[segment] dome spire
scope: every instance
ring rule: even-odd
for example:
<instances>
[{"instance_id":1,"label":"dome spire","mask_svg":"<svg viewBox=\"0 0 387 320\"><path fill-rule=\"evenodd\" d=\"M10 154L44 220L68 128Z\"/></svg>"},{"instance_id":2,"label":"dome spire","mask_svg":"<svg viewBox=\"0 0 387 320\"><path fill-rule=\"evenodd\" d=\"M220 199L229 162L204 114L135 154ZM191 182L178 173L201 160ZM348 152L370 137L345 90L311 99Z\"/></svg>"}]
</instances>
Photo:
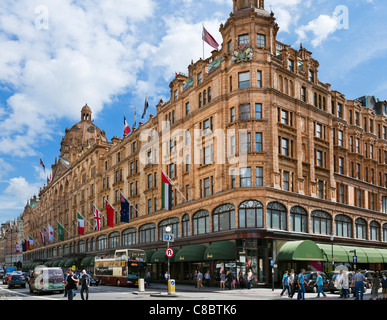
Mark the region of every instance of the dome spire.
<instances>
[{"instance_id":1,"label":"dome spire","mask_svg":"<svg viewBox=\"0 0 387 320\"><path fill-rule=\"evenodd\" d=\"M81 121L88 121L92 122L91 121L92 112L90 108L87 104L86 102L86 105L82 108L81 113Z\"/></svg>"},{"instance_id":2,"label":"dome spire","mask_svg":"<svg viewBox=\"0 0 387 320\"><path fill-rule=\"evenodd\" d=\"M233 0L234 12L240 9L249 8L255 8L264 10L264 0Z\"/></svg>"}]
</instances>

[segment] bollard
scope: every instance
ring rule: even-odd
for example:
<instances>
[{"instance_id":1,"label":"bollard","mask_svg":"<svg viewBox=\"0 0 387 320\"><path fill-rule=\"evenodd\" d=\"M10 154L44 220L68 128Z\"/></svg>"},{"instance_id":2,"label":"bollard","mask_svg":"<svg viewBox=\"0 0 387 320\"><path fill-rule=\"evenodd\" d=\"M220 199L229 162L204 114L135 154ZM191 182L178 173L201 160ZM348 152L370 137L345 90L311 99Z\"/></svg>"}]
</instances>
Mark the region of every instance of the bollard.
<instances>
[{"instance_id":1,"label":"bollard","mask_svg":"<svg viewBox=\"0 0 387 320\"><path fill-rule=\"evenodd\" d=\"M145 292L145 288L144 279L140 279L138 280L139 292Z\"/></svg>"},{"instance_id":2,"label":"bollard","mask_svg":"<svg viewBox=\"0 0 387 320\"><path fill-rule=\"evenodd\" d=\"M175 293L175 280L171 279L169 280L168 281L168 295L174 295Z\"/></svg>"}]
</instances>

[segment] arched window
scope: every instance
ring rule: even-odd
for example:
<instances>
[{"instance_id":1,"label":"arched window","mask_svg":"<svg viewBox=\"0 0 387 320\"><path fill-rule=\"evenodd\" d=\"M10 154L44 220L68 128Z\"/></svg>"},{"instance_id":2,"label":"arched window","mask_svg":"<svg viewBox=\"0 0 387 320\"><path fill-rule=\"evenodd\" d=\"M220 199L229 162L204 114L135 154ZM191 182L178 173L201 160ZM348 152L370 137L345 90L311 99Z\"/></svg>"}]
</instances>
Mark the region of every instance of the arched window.
<instances>
[{"instance_id":1,"label":"arched window","mask_svg":"<svg viewBox=\"0 0 387 320\"><path fill-rule=\"evenodd\" d=\"M250 228L263 227L263 206L261 202L254 200L249 200L243 202L239 205L238 210L239 228Z\"/></svg>"},{"instance_id":2,"label":"arched window","mask_svg":"<svg viewBox=\"0 0 387 320\"><path fill-rule=\"evenodd\" d=\"M352 236L352 219L345 215L337 215L335 218L335 226L336 236L343 237L347 237L351 238Z\"/></svg>"},{"instance_id":3,"label":"arched window","mask_svg":"<svg viewBox=\"0 0 387 320\"><path fill-rule=\"evenodd\" d=\"M386 242L387 242L387 224L386 222L383 226L383 241Z\"/></svg>"},{"instance_id":4,"label":"arched window","mask_svg":"<svg viewBox=\"0 0 387 320\"><path fill-rule=\"evenodd\" d=\"M80 242L79 240L78 247L78 252L80 253L84 253L85 251L85 242L86 241L82 240Z\"/></svg>"},{"instance_id":5,"label":"arched window","mask_svg":"<svg viewBox=\"0 0 387 320\"><path fill-rule=\"evenodd\" d=\"M317 210L312 212L311 217L311 225L312 233L329 235L331 234L332 226L332 220L330 215L323 211Z\"/></svg>"},{"instance_id":6,"label":"arched window","mask_svg":"<svg viewBox=\"0 0 387 320\"><path fill-rule=\"evenodd\" d=\"M182 236L185 237L190 236L190 218L188 214L185 214L182 219Z\"/></svg>"},{"instance_id":7,"label":"arched window","mask_svg":"<svg viewBox=\"0 0 387 320\"><path fill-rule=\"evenodd\" d=\"M96 250L103 250L107 249L107 237L106 235L102 235L98 237L97 236L96 245Z\"/></svg>"},{"instance_id":8,"label":"arched window","mask_svg":"<svg viewBox=\"0 0 387 320\"><path fill-rule=\"evenodd\" d=\"M229 230L235 228L235 209L234 205L230 204L223 204L225 205L218 206L213 212L213 230L214 232L218 231Z\"/></svg>"},{"instance_id":9,"label":"arched window","mask_svg":"<svg viewBox=\"0 0 387 320\"><path fill-rule=\"evenodd\" d=\"M299 206L295 206L291 208L290 213L290 229L291 231L300 232L308 232L307 223L307 219L308 219L307 215L307 211L303 208Z\"/></svg>"},{"instance_id":10,"label":"arched window","mask_svg":"<svg viewBox=\"0 0 387 320\"><path fill-rule=\"evenodd\" d=\"M135 228L131 228L124 230L122 233L122 245L125 246L135 245L137 243L136 240L136 236L137 232Z\"/></svg>"},{"instance_id":11,"label":"arched window","mask_svg":"<svg viewBox=\"0 0 387 320\"><path fill-rule=\"evenodd\" d=\"M286 230L287 221L286 220L286 208L281 204L277 202L272 202L267 205L267 227L270 228L275 229Z\"/></svg>"},{"instance_id":12,"label":"arched window","mask_svg":"<svg viewBox=\"0 0 387 320\"><path fill-rule=\"evenodd\" d=\"M173 237L178 238L180 237L180 233L179 222L180 222L178 218L169 218L171 219L167 219L160 222L158 230L159 234L159 240L162 241L163 239L163 234L166 234L166 227L171 227L171 233L175 236Z\"/></svg>"},{"instance_id":13,"label":"arched window","mask_svg":"<svg viewBox=\"0 0 387 320\"><path fill-rule=\"evenodd\" d=\"M209 232L209 212L206 210L200 210L194 214L192 219L193 221L193 235L195 235L204 234Z\"/></svg>"},{"instance_id":14,"label":"arched window","mask_svg":"<svg viewBox=\"0 0 387 320\"><path fill-rule=\"evenodd\" d=\"M375 221L371 221L370 224L370 240L380 241L380 225L379 223Z\"/></svg>"},{"instance_id":15,"label":"arched window","mask_svg":"<svg viewBox=\"0 0 387 320\"><path fill-rule=\"evenodd\" d=\"M109 248L116 248L120 246L120 233L118 232L114 232L110 234L109 235Z\"/></svg>"},{"instance_id":16,"label":"arched window","mask_svg":"<svg viewBox=\"0 0 387 320\"><path fill-rule=\"evenodd\" d=\"M156 238L156 226L154 223L151 223L144 225L139 228L139 243L142 244L140 243L154 242Z\"/></svg>"},{"instance_id":17,"label":"arched window","mask_svg":"<svg viewBox=\"0 0 387 320\"><path fill-rule=\"evenodd\" d=\"M95 249L95 238L92 238L91 241L91 251L94 251Z\"/></svg>"},{"instance_id":18,"label":"arched window","mask_svg":"<svg viewBox=\"0 0 387 320\"><path fill-rule=\"evenodd\" d=\"M365 220L361 218L359 218L355 220L355 224L356 236L357 239L366 239L366 234L367 224Z\"/></svg>"}]
</instances>

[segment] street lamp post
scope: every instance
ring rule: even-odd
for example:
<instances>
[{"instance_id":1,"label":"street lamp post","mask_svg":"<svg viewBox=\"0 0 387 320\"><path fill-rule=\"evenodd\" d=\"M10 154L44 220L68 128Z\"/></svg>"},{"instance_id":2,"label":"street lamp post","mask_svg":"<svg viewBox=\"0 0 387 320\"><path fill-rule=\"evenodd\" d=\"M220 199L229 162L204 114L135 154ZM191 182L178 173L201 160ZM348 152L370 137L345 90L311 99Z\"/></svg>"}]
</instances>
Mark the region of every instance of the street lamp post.
<instances>
[{"instance_id":1,"label":"street lamp post","mask_svg":"<svg viewBox=\"0 0 387 320\"><path fill-rule=\"evenodd\" d=\"M167 257L168 261L168 282L167 286L169 286L170 274L170 260L169 256ZM171 227L169 226L167 226L165 230L168 235L169 235L171 231ZM167 246L167 250L169 247L169 239L168 237ZM171 294L169 288L168 290L168 294Z\"/></svg>"},{"instance_id":2,"label":"street lamp post","mask_svg":"<svg viewBox=\"0 0 387 320\"><path fill-rule=\"evenodd\" d=\"M334 264L334 258L333 247L334 235L335 234L331 233L331 237L330 238L331 242L331 246L332 260L332 270L333 272Z\"/></svg>"}]
</instances>

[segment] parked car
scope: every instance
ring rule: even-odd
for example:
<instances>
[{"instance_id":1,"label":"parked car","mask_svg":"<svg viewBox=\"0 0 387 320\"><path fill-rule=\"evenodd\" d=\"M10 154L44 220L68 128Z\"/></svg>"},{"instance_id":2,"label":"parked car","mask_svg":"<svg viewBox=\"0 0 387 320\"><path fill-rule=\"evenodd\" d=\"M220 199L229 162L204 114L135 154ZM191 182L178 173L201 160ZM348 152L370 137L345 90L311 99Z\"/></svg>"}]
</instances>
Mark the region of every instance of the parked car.
<instances>
[{"instance_id":1,"label":"parked car","mask_svg":"<svg viewBox=\"0 0 387 320\"><path fill-rule=\"evenodd\" d=\"M364 273L366 280L367 288L370 288L371 286L372 280L375 274L375 272L370 270L365 270Z\"/></svg>"},{"instance_id":2,"label":"parked car","mask_svg":"<svg viewBox=\"0 0 387 320\"><path fill-rule=\"evenodd\" d=\"M90 273L89 272L90 280L90 286L94 285L98 286L99 285L99 281L98 278L96 278L94 274Z\"/></svg>"},{"instance_id":3,"label":"parked car","mask_svg":"<svg viewBox=\"0 0 387 320\"><path fill-rule=\"evenodd\" d=\"M0 271L0 279L3 279L4 275L4 271Z\"/></svg>"},{"instance_id":4,"label":"parked car","mask_svg":"<svg viewBox=\"0 0 387 320\"><path fill-rule=\"evenodd\" d=\"M29 289L31 294L36 291L39 295L44 292L53 292L58 291L63 293L65 289L65 284L64 275L62 269L58 267L51 267L37 266L34 270L30 277L29 282Z\"/></svg>"},{"instance_id":5,"label":"parked car","mask_svg":"<svg viewBox=\"0 0 387 320\"><path fill-rule=\"evenodd\" d=\"M15 287L20 287L25 288L26 286L26 282L25 278L22 274L16 273L11 273L8 279L8 289Z\"/></svg>"},{"instance_id":6,"label":"parked car","mask_svg":"<svg viewBox=\"0 0 387 320\"><path fill-rule=\"evenodd\" d=\"M317 287L315 284L315 283L317 279L317 271L306 271L304 275L306 284L305 286L305 290L308 292L317 292ZM328 290L328 288L327 275L323 272L321 272L321 276L323 277L323 290L324 292Z\"/></svg>"},{"instance_id":7,"label":"parked car","mask_svg":"<svg viewBox=\"0 0 387 320\"><path fill-rule=\"evenodd\" d=\"M330 293L339 292L339 289L337 289L336 284L336 279L339 274L338 270L333 272L329 272L328 275L328 287L327 291L328 291L332 292ZM352 271L342 271L345 272L348 274L349 287L349 293L352 294L353 294L355 289L352 286L352 279L353 275ZM365 293L367 289L367 281L364 282L364 287L363 292Z\"/></svg>"}]
</instances>

